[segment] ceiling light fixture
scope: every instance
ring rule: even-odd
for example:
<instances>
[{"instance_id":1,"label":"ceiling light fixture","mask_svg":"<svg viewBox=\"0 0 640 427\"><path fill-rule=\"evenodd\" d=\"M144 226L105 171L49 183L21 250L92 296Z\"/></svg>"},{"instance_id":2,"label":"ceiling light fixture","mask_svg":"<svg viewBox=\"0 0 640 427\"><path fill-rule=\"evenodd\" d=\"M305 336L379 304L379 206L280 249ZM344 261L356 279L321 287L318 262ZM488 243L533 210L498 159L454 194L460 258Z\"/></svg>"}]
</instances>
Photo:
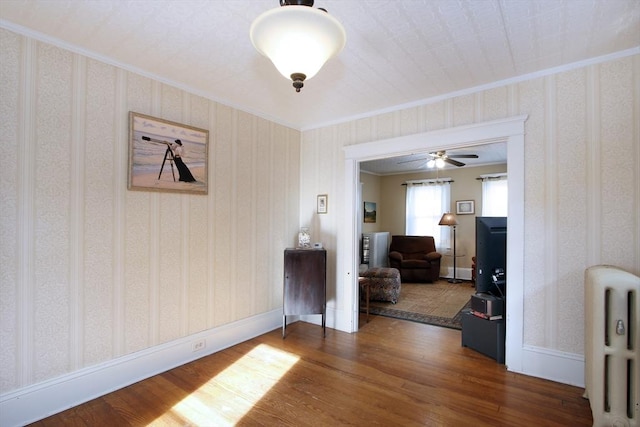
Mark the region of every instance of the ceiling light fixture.
<instances>
[{"instance_id":1,"label":"ceiling light fixture","mask_svg":"<svg viewBox=\"0 0 640 427\"><path fill-rule=\"evenodd\" d=\"M346 35L344 29L338 20L329 15L325 9L313 9L314 0L280 0L280 8L270 10L262 14L255 19L250 29L250 37L254 46L260 53L269 58L281 74L292 81L297 93L303 87L305 79L309 79L316 75L329 58L337 54L343 49L346 41Z\"/></svg>"},{"instance_id":2,"label":"ceiling light fixture","mask_svg":"<svg viewBox=\"0 0 640 427\"><path fill-rule=\"evenodd\" d=\"M436 167L440 169L445 167L445 160L442 158L436 158L438 159L431 158L426 164L426 165L428 168L432 168Z\"/></svg>"}]
</instances>

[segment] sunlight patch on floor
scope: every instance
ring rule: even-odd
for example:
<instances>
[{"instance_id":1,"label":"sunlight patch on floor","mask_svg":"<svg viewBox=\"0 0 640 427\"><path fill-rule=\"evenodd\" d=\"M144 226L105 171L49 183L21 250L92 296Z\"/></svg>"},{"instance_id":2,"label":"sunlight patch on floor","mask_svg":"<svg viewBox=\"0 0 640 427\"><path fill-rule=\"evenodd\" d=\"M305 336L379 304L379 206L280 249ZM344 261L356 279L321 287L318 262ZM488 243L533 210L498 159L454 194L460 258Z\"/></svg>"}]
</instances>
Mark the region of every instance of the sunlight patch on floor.
<instances>
[{"instance_id":1,"label":"sunlight patch on floor","mask_svg":"<svg viewBox=\"0 0 640 427\"><path fill-rule=\"evenodd\" d=\"M195 425L234 425L244 417L297 362L299 357L264 344L260 344L178 403L172 409L172 413L179 416L187 423Z\"/></svg>"}]
</instances>

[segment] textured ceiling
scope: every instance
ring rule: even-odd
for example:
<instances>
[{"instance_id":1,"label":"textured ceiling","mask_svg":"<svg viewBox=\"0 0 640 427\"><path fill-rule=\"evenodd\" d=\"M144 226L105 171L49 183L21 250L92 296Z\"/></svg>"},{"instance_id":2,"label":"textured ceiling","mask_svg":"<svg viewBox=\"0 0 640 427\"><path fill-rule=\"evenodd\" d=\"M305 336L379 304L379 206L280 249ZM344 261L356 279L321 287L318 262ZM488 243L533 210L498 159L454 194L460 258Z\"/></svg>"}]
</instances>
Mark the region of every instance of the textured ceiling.
<instances>
[{"instance_id":1,"label":"textured ceiling","mask_svg":"<svg viewBox=\"0 0 640 427\"><path fill-rule=\"evenodd\" d=\"M252 20L266 10L280 6L278 0L163 1L159 0L0 0L1 26L134 70L212 99L298 129L306 129L419 103L448 94L615 53L640 50L640 0L449 0L409 1L349 0L316 0L315 6L325 8L344 25L347 35L347 46L297 93L268 60L256 52L248 38Z\"/></svg>"}]
</instances>

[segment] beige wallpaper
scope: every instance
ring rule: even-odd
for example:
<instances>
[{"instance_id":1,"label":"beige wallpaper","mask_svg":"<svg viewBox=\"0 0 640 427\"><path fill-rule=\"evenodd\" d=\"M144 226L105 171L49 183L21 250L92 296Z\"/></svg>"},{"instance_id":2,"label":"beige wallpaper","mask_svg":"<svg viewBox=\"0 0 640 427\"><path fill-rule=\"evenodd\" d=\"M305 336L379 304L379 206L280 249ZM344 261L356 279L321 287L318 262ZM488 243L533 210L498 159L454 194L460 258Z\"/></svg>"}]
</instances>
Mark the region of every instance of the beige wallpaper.
<instances>
[{"instance_id":1,"label":"beige wallpaper","mask_svg":"<svg viewBox=\"0 0 640 427\"><path fill-rule=\"evenodd\" d=\"M4 161L0 173L0 243L1 267L0 393L10 391L200 331L279 308L282 304L282 249L294 244L299 225L300 133L113 66L0 29L1 117L0 138ZM208 196L127 191L129 110L210 130Z\"/></svg>"},{"instance_id":2,"label":"beige wallpaper","mask_svg":"<svg viewBox=\"0 0 640 427\"><path fill-rule=\"evenodd\" d=\"M527 114L525 142L525 172L524 335L525 345L577 354L583 354L583 273L587 266L602 263L613 264L640 275L640 60L640 56L636 55L522 82L404 110L303 132L302 159L311 166L303 172L311 178L302 182L302 193L317 184L311 153L305 146L323 143L327 151L340 153L344 146L523 114ZM343 171L333 178L337 192L345 177ZM337 234L338 228L323 230L329 234Z\"/></svg>"}]
</instances>

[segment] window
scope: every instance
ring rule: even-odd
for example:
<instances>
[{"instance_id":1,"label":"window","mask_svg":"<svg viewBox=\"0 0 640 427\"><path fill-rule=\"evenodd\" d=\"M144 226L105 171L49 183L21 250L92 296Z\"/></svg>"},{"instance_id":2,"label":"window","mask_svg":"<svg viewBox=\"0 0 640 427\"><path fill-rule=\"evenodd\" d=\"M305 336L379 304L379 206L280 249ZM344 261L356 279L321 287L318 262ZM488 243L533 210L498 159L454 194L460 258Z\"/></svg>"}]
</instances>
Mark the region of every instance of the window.
<instances>
[{"instance_id":1,"label":"window","mask_svg":"<svg viewBox=\"0 0 640 427\"><path fill-rule=\"evenodd\" d=\"M507 216L508 212L508 195L507 174L494 174L492 175L485 175L481 176L482 182L482 216L495 216L493 217Z\"/></svg>"},{"instance_id":2,"label":"window","mask_svg":"<svg viewBox=\"0 0 640 427\"><path fill-rule=\"evenodd\" d=\"M405 235L413 235L432 236L434 237L437 248L449 248L449 227L443 227L438 225L442 214L450 210L450 179L440 180L434 180L412 181L407 182L406 207L406 218Z\"/></svg>"}]
</instances>

